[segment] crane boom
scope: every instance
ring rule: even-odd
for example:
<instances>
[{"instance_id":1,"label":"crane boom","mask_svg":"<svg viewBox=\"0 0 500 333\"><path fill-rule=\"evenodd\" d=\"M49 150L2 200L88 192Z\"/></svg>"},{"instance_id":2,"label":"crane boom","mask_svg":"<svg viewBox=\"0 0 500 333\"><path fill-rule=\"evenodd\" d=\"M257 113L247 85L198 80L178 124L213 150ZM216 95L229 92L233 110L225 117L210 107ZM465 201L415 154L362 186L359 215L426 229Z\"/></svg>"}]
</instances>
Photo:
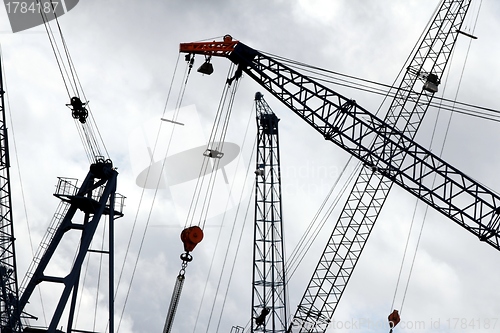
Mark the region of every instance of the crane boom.
<instances>
[{"instance_id":1,"label":"crane boom","mask_svg":"<svg viewBox=\"0 0 500 333\"><path fill-rule=\"evenodd\" d=\"M91 165L87 176L79 188L76 179L60 178L54 195L62 200L63 208L54 215L55 224L48 229L54 229L45 247L41 246L30 267L23 282L19 304L20 311L24 309L28 303L36 287L42 283L57 283L63 286L58 302L54 309L49 326L44 332L51 333L57 332L63 312L67 309L67 304L71 297L67 331L73 331L73 323L74 309L77 295L82 264L89 251L93 237L102 218L107 214L111 228L115 218L123 217L122 209L124 197L116 193L116 188L118 172L111 167L111 163L102 162ZM71 230L81 231L80 240L75 258L68 272L59 272L52 274L46 270L61 242ZM112 234L110 231L109 250L111 258L113 249ZM83 216L83 221L78 224L77 219L79 210ZM112 318L109 325L112 326ZM110 296L114 296L111 291Z\"/></svg>"},{"instance_id":2,"label":"crane boom","mask_svg":"<svg viewBox=\"0 0 500 333\"><path fill-rule=\"evenodd\" d=\"M359 105L353 100L347 98L318 82L300 73L269 56L238 42L228 58L238 65L239 73L245 73L269 92L325 138L348 152L378 173L389 179L481 239L500 251L500 196L462 172L411 139L400 131L389 125ZM372 147L372 143L377 137L382 144ZM395 163L407 154L400 166Z\"/></svg>"},{"instance_id":3,"label":"crane boom","mask_svg":"<svg viewBox=\"0 0 500 333\"><path fill-rule=\"evenodd\" d=\"M390 179L374 172L370 166L364 165L361 169L311 278L293 317L290 329L296 332L325 332L361 255L393 183ZM440 82L446 66L450 57L471 2L470 0L444 0L440 5L422 37L417 43L410 61L406 65L404 74L384 120L385 123L399 130L413 140L427 111ZM395 161L396 166L400 164L405 156L401 156L399 162ZM379 145L384 143L379 139L373 145Z\"/></svg>"}]
</instances>

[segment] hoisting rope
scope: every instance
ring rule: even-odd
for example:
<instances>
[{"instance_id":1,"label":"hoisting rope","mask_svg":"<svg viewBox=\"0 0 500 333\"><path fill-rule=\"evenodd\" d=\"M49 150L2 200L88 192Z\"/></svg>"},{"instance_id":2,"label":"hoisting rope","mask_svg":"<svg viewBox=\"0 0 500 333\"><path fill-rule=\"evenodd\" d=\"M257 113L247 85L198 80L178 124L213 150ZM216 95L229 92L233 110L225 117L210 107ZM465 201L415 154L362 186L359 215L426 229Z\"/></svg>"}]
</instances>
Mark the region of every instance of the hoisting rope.
<instances>
[{"instance_id":1,"label":"hoisting rope","mask_svg":"<svg viewBox=\"0 0 500 333\"><path fill-rule=\"evenodd\" d=\"M339 201L355 177L359 172L361 166L361 162L357 162L350 174L337 195L329 206L318 223L318 220L325 208L340 180L346 171L348 166L352 160L352 156L350 156L339 176L331 188L329 192L299 241L285 267L287 281L291 278L314 242L336 207ZM308 77L318 81L321 81L384 95L384 101L390 97L395 97L395 95L390 93L395 89L396 80L404 73L405 66L401 69L392 85L387 85L364 79L359 78L352 76L310 65L291 59L267 53L270 56L275 58L291 67L306 73L312 73ZM364 83L381 86L384 88L372 88ZM377 116L384 103L381 103L376 113ZM411 57L409 56L404 63L409 63ZM410 55L415 51L417 45L415 45ZM358 81L364 82L361 84L356 82ZM419 38L423 38L423 34Z\"/></svg>"},{"instance_id":2,"label":"hoisting rope","mask_svg":"<svg viewBox=\"0 0 500 333\"><path fill-rule=\"evenodd\" d=\"M234 270L238 256L243 234L250 210L251 205L253 202L251 197L249 195L249 198L245 212L241 229L237 244L237 246L229 275L228 281L224 295L219 318L217 325L216 332L220 332L220 326L229 290L231 283ZM235 220L237 219L240 209L241 204L238 205ZM244 186L240 195L240 204L244 194ZM219 290L219 285L221 284L222 272L216 289ZM225 265L227 256L229 252L228 250L225 255L224 262L224 267ZM214 302L212 306L212 313L215 306L216 299L214 297ZM251 163L254 152L253 151L250 159L248 163ZM255 190L255 180L251 188ZM233 229L231 232L231 237L233 234ZM208 333L208 324L206 332ZM250 170L249 166L246 170ZM254 148L256 145L256 140L255 142ZM248 172L245 179L248 175Z\"/></svg>"},{"instance_id":3,"label":"hoisting rope","mask_svg":"<svg viewBox=\"0 0 500 333\"><path fill-rule=\"evenodd\" d=\"M238 87L239 80L233 85L227 83L225 84L211 132L198 178L186 218L185 227L196 225L203 229L206 220L213 190L213 186L216 179L217 172L220 160L223 155L223 148L236 92ZM210 167L212 163L208 184L205 184L205 176ZM232 77L234 70L234 65L230 66L228 78ZM202 201L201 210L199 207L200 200ZM204 198L200 197L205 193ZM202 190L206 187L205 192Z\"/></svg>"},{"instance_id":4,"label":"hoisting rope","mask_svg":"<svg viewBox=\"0 0 500 333\"><path fill-rule=\"evenodd\" d=\"M146 222L146 225L142 234L137 256L134 265L132 273L126 294L125 299L118 324L117 330L119 333L121 324L128 301L131 289L135 276L145 240L152 214L159 188L160 183L162 179L160 175L157 180L153 197ZM132 239L139 217L139 212L140 212L146 188L142 188L140 197L132 228L126 249L125 256L120 272L115 293L115 298L116 298L123 275L130 250ZM188 82L189 75L194 62L188 61L182 80L183 84L175 103L175 109L174 120L177 120L182 99ZM162 116L165 116L176 77L179 62L179 58L178 56L175 66L166 99ZM164 122L160 122L153 148L152 155L155 155L163 123ZM175 128L172 130L163 161L162 170L164 169L166 160L172 140ZM148 168L145 182L148 183L151 168ZM151 164L155 162L152 159Z\"/></svg>"},{"instance_id":5,"label":"hoisting rope","mask_svg":"<svg viewBox=\"0 0 500 333\"><path fill-rule=\"evenodd\" d=\"M64 104L71 109L71 114L75 121L76 127L88 159L91 164L98 163L109 165L112 167L112 163L97 126L92 114L86 98L74 64L71 57L66 41L59 22L53 2L50 2L52 7L52 12L60 38L60 42L63 48L64 56L61 53L59 45L56 39L47 14L44 10L40 11L41 17L64 85L70 102ZM99 293L100 275L102 263L102 255L101 255L97 293ZM95 312L93 325L95 331L95 326L97 317ZM36 0L36 3L41 7L41 0ZM96 303L100 297L97 294ZM75 319L78 319L78 311ZM105 233L105 226L102 232ZM80 303L82 295L80 295Z\"/></svg>"},{"instance_id":6,"label":"hoisting rope","mask_svg":"<svg viewBox=\"0 0 500 333\"><path fill-rule=\"evenodd\" d=\"M86 98L72 59L57 16L53 3L51 1L52 11L60 37L60 42L64 51L65 56L62 55L58 44L46 13L44 11L40 11L44 26L56 60L69 100L65 105L69 108L74 119L88 159L90 163L104 162L111 163L108 153L91 112L89 103ZM41 0L37 0L39 6Z\"/></svg>"},{"instance_id":7,"label":"hoisting rope","mask_svg":"<svg viewBox=\"0 0 500 333\"><path fill-rule=\"evenodd\" d=\"M184 273L188 263L192 261L191 253L198 243L202 241L204 235L203 231L208 213L212 196L220 160L223 156L223 148L236 93L241 75L242 74L234 71L235 66L231 65L229 71L227 80L225 84L214 122L201 167L186 219L184 229L181 233L181 239L185 252L180 255L182 261L181 270L177 278L169 308L164 329L164 333L170 332L182 289L182 285L185 278ZM195 59L187 54L185 60L190 63L190 70ZM208 183L205 182L206 174L210 167L212 163ZM198 205L201 199L201 209ZM234 85L232 81L236 81Z\"/></svg>"},{"instance_id":8,"label":"hoisting rope","mask_svg":"<svg viewBox=\"0 0 500 333\"><path fill-rule=\"evenodd\" d=\"M309 251L311 247L315 242L322 229L325 225L342 197L354 179L354 176L358 174L360 169L361 163L357 163L352 170L347 179L343 184L337 195L333 199L328 208L325 208L333 193L339 184L339 182L346 172L348 167L353 159L354 157L350 156L325 198L297 244L293 250L286 264L285 269L287 280L290 280Z\"/></svg>"},{"instance_id":9,"label":"hoisting rope","mask_svg":"<svg viewBox=\"0 0 500 333\"><path fill-rule=\"evenodd\" d=\"M181 239L183 243L186 257L190 256L190 252L194 250L195 246L203 239L203 228L204 228L213 193L214 186L220 161L223 156L223 148L228 127L230 117L238 84L230 85L229 80L224 87L222 95L214 122L209 140L204 156L202 164L190 205L183 230L181 234ZM234 66L230 66L228 78L233 76ZM207 174L210 167L212 163L208 183L206 183L206 177L202 177ZM201 199L201 209L198 207Z\"/></svg>"},{"instance_id":10,"label":"hoisting rope","mask_svg":"<svg viewBox=\"0 0 500 333\"><path fill-rule=\"evenodd\" d=\"M386 96L386 98L392 98L396 97L395 91L397 87L394 85L389 85L337 72L317 67L293 60L284 57L261 51L261 52L286 64L290 67L302 72L308 77L317 81L366 92L378 95ZM500 111L494 109L448 99L443 97L439 97L435 96L430 104L431 107L439 108L442 110L493 121L500 122ZM407 94L412 92L401 90Z\"/></svg>"},{"instance_id":11,"label":"hoisting rope","mask_svg":"<svg viewBox=\"0 0 500 333\"><path fill-rule=\"evenodd\" d=\"M185 278L185 269L187 266L187 261L183 261L181 269L176 279L176 281L172 295L170 305L168 310L166 319L163 331L163 333L169 333L173 325L173 321L175 316L181 293Z\"/></svg>"},{"instance_id":12,"label":"hoisting rope","mask_svg":"<svg viewBox=\"0 0 500 333\"><path fill-rule=\"evenodd\" d=\"M217 324L216 332L220 331L219 329L227 298L228 293L239 252L242 238L250 208L253 199L249 197L238 240L226 287ZM208 321L206 328L206 332L208 333L214 312L217 300L217 295L219 295L219 290L222 284L223 273L224 273L230 252L229 248L234 238L233 237L235 231L236 223L233 222L229 238L230 239L227 250L225 252L221 270L212 304ZM251 171L252 157L254 157L257 140L257 136L255 138L250 158L246 169L247 171L243 183L246 184ZM240 210L243 201L243 197L246 192L244 185L241 190L239 200L235 214L234 220L235 222L239 218ZM252 189L255 189L255 180L252 185ZM202 303L200 303L199 314L201 310ZM196 328L196 324L192 332L194 333ZM218 235L222 232L222 228L221 228ZM207 278L206 285L208 285L208 276Z\"/></svg>"},{"instance_id":13,"label":"hoisting rope","mask_svg":"<svg viewBox=\"0 0 500 333\"><path fill-rule=\"evenodd\" d=\"M222 218L217 238L205 284L193 329L193 333L195 332L208 286L210 277L216 257L215 253L216 253L219 247L222 231L225 224L230 201L234 188L236 177L236 173L232 182ZM243 197L246 192L246 186L243 185L241 189L240 195L234 219L235 223L232 224L232 228L224 259L219 277L219 283L220 285L225 268L228 254L233 252L229 251L229 250L233 240L232 236L238 219L241 205ZM231 270L231 272L227 286L228 289L231 281L232 271L234 268L235 262L238 255L241 237L245 224L247 215L245 215L242 228L235 255ZM246 167L247 171L243 183L246 184L249 175L251 162L255 152L256 142L257 138L254 139L252 146L252 151L250 155L249 163ZM252 118L252 113L248 112L249 116L247 120L247 124L241 145L241 147L245 147L247 140L247 136ZM216 292L211 311L209 322L207 325L207 330L210 324L210 320L215 307L215 303L218 293ZM241 154L239 154L236 169L237 171L242 161ZM225 299L224 297L224 302L221 311L221 316L224 309ZM220 289L218 285L217 290Z\"/></svg>"},{"instance_id":14,"label":"hoisting rope","mask_svg":"<svg viewBox=\"0 0 500 333\"><path fill-rule=\"evenodd\" d=\"M35 250L33 242L27 208L22 175L19 160L18 151L13 119L10 104L9 94L5 94L6 91L9 91L7 81L7 76L4 64L2 47L0 42L0 75L3 75L3 81L1 77L0 79L3 82L4 96L6 103L4 106L5 111L8 113L10 122L10 133L9 137L11 140L8 145L12 145L17 166L17 171L19 179L19 185L24 215L32 257L35 257ZM40 288L37 288L40 299L40 303L44 324L47 325L47 318L43 299ZM26 318L21 318L25 327L27 324ZM6 118L5 121L5 125L8 129ZM9 148L9 153L13 152Z\"/></svg>"},{"instance_id":15,"label":"hoisting rope","mask_svg":"<svg viewBox=\"0 0 500 333\"><path fill-rule=\"evenodd\" d=\"M408 276L405 285L400 308L400 312L402 312L408 289L414 266L426 219L429 206L426 205L415 247L409 270ZM415 204L412 220L408 234L404 251L399 272L393 299L391 305L391 309L393 309L400 281L407 252L409 242L412 231L418 204L418 200ZM455 95L455 102L458 97L467 61L473 38L471 38L469 42L460 77ZM453 115L453 111L449 117L440 151L438 156L442 156L448 135ZM430 142L429 147L433 145L438 122L442 109L439 107ZM482 0L481 0L473 26L471 36L474 33L482 4ZM446 89L446 82L444 83L443 96ZM389 322L391 322L391 316L389 316ZM434 186L435 177L432 184ZM453 56L452 54L451 63L453 60ZM390 332L392 333L392 326ZM454 108L453 104L452 108Z\"/></svg>"}]
</instances>

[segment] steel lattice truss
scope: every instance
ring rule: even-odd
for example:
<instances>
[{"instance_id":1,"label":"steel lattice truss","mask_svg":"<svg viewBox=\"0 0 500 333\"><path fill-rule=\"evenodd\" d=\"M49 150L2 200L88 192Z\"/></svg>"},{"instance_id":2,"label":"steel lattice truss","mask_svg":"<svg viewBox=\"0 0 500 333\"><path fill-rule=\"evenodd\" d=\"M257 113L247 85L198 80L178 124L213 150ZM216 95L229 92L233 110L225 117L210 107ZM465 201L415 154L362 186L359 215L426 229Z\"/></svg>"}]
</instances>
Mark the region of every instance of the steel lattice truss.
<instances>
[{"instance_id":1,"label":"steel lattice truss","mask_svg":"<svg viewBox=\"0 0 500 333\"><path fill-rule=\"evenodd\" d=\"M373 171L371 166L364 165L360 172L310 281L298 306L292 324L295 332L324 332L328 326L374 225L392 186L392 181ZM444 1L435 16L417 48L415 53L407 68L384 121L388 125L396 128L413 140L435 92L421 88L432 76L440 82L471 1ZM378 136L374 143L374 147L383 147L385 140ZM401 155L399 160L394 160L394 165L400 166L405 156Z\"/></svg>"},{"instance_id":2,"label":"steel lattice truss","mask_svg":"<svg viewBox=\"0 0 500 333\"><path fill-rule=\"evenodd\" d=\"M1 62L0 65L0 164L0 327L2 332L22 332L18 302L18 288L17 273L14 238L14 230L12 212L9 166L9 154L8 141L4 103L3 75L1 72Z\"/></svg>"},{"instance_id":3,"label":"steel lattice truss","mask_svg":"<svg viewBox=\"0 0 500 333\"><path fill-rule=\"evenodd\" d=\"M384 121L375 116L351 100L277 60L239 42L228 45L232 52L223 55L238 65L237 78L244 72L268 91L328 140L336 144L360 160L364 166L322 257L295 317L300 325L307 323L306 327L298 327L303 331L324 332L378 215L392 184L396 183L485 242L500 251L499 235L500 223L499 196L415 142L413 138L438 86L471 1L443 0L410 64ZM203 54L220 55L210 50L211 44L205 42ZM202 43L181 44L180 52L192 52L189 45ZM227 44L232 39L224 37ZM416 87L417 82L424 87Z\"/></svg>"},{"instance_id":4,"label":"steel lattice truss","mask_svg":"<svg viewBox=\"0 0 500 333\"><path fill-rule=\"evenodd\" d=\"M258 129L257 142L255 213L254 240L254 258L252 304L252 324L251 332L286 332L287 324L284 259L280 170L278 130L278 119L258 92L256 96L257 122ZM270 311L266 316L263 311Z\"/></svg>"}]
</instances>

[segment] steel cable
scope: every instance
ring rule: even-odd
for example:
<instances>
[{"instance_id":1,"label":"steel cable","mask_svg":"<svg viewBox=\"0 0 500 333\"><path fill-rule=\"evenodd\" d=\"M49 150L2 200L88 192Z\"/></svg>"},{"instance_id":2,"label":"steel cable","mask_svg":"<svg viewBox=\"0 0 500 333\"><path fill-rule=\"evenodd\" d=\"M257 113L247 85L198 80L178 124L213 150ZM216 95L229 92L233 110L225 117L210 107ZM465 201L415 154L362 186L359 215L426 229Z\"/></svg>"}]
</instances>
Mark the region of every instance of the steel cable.
<instances>
[{"instance_id":1,"label":"steel cable","mask_svg":"<svg viewBox=\"0 0 500 333\"><path fill-rule=\"evenodd\" d=\"M200 314L202 306L205 296L213 266L215 259L215 254L218 248L223 227L226 220L226 216L229 204L233 191L233 187L235 183L236 174L235 173L233 181L231 185L223 216L221 224L215 244L214 255L212 255L211 264L210 262L209 270L207 274L207 278L200 302L197 315L195 320L195 324L193 329L193 333L195 332ZM247 174L240 194L240 198L235 218L236 221L237 219L240 204L245 190L246 178L250 169L250 163L247 168ZM244 134L241 147L244 147L246 143L246 140L251 119L251 112L247 122L247 126ZM236 163L236 170L238 170L240 163L242 159L242 155L240 154ZM250 161L253 157L255 148L255 142L253 143L251 156ZM228 251L229 249L231 243L228 243ZM224 268L222 269L221 274L222 276Z\"/></svg>"},{"instance_id":2,"label":"steel cable","mask_svg":"<svg viewBox=\"0 0 500 333\"><path fill-rule=\"evenodd\" d=\"M400 308L400 313L402 313L403 308L416 259L417 254L423 231L429 206L426 205L416 244L409 271L408 277L406 281ZM415 205L413 217L408 235L400 270L393 300L393 305L395 300L402 269L406 255L409 240L415 217L418 201L417 201ZM469 54L472 40L469 43L463 65L457 89L455 93L455 100L457 99L459 93ZM451 124L453 113L451 113L449 117L440 151L438 156L442 156L445 146ZM431 146L434 141L434 137L437 127L439 112L438 113L432 134L430 145ZM479 7L472 31L474 33L482 2L481 0ZM434 185L435 178L433 182Z\"/></svg>"}]
</instances>

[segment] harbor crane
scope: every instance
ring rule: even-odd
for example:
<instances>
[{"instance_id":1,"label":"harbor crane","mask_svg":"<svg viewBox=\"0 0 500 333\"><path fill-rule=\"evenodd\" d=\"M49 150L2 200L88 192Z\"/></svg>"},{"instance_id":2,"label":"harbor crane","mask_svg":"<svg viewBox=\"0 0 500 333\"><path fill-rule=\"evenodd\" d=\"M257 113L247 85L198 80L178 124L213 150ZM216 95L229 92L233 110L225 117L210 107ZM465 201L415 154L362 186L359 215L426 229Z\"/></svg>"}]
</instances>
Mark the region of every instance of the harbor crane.
<instances>
[{"instance_id":1,"label":"harbor crane","mask_svg":"<svg viewBox=\"0 0 500 333\"><path fill-rule=\"evenodd\" d=\"M324 332L355 266L391 186L395 183L479 238L479 240L499 249L500 207L499 196L487 188L414 141L414 136L434 94L438 91L441 78L458 36L471 1L458 1L444 0L436 12L434 19L408 67L400 87L385 119L381 119L359 105L312 78L301 73L276 58L252 48L226 35L222 41L185 43L180 44L180 53L203 54L207 59L214 56L225 57L239 67L229 83L245 74L254 80L328 140L342 148L362 162L363 170L356 183L361 185L349 198L359 203L354 210L345 211L338 222L295 315L293 322L300 324L289 329L311 332Z\"/></svg>"}]
</instances>

